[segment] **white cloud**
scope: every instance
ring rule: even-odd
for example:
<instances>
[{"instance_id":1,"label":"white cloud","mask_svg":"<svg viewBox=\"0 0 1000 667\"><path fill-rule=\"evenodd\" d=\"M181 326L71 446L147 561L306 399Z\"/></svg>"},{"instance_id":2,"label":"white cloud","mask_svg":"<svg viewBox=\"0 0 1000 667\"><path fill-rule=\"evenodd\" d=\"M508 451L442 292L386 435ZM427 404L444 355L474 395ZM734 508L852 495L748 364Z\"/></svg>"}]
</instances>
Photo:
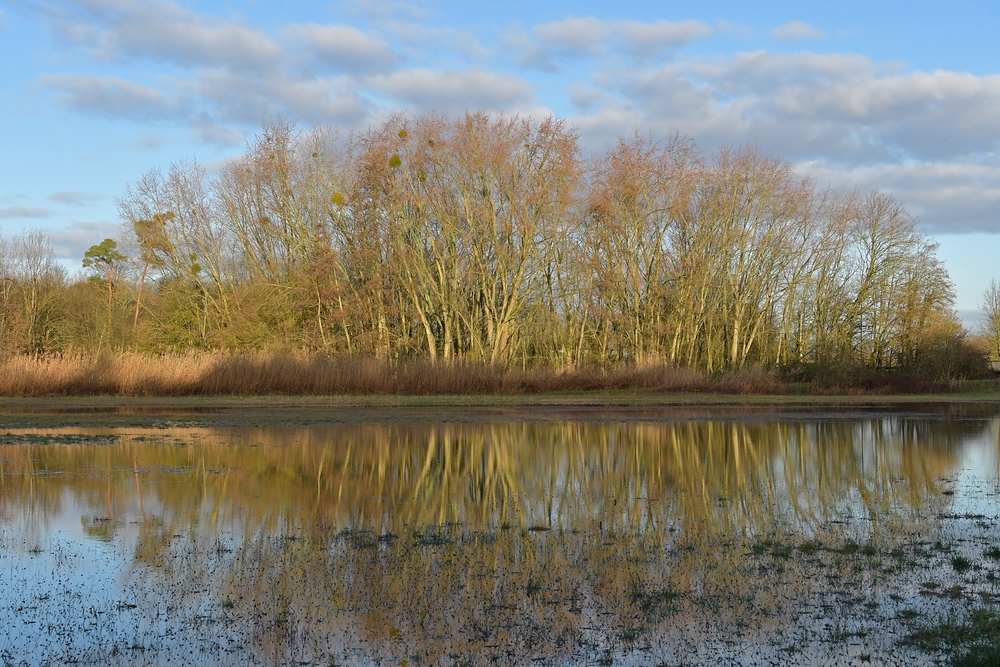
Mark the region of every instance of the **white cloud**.
<instances>
[{"instance_id":1,"label":"white cloud","mask_svg":"<svg viewBox=\"0 0 1000 667\"><path fill-rule=\"evenodd\" d=\"M342 10L350 14L366 18L370 20L384 22L402 20L415 20L426 19L427 13L422 2L410 2L398 0L346 0L340 3Z\"/></svg>"},{"instance_id":2,"label":"white cloud","mask_svg":"<svg viewBox=\"0 0 1000 667\"><path fill-rule=\"evenodd\" d=\"M573 116L570 120L573 126L579 129L583 146L587 150L594 153L598 153L622 136L626 136L631 129L639 127L649 129L642 116L633 106L624 101L614 100L596 109L585 114Z\"/></svg>"},{"instance_id":3,"label":"white cloud","mask_svg":"<svg viewBox=\"0 0 1000 667\"><path fill-rule=\"evenodd\" d=\"M113 238L120 235L121 227L119 223L108 221L96 221L92 222L74 221L68 225L60 228L47 230L56 256L61 259L81 261L85 252L93 245L100 243L106 238ZM73 266L72 262L68 262L68 266ZM75 268L79 269L80 265L76 264Z\"/></svg>"},{"instance_id":4,"label":"white cloud","mask_svg":"<svg viewBox=\"0 0 1000 667\"><path fill-rule=\"evenodd\" d=\"M393 20L384 24L385 30L392 35L394 43L401 45L401 50L408 60L415 62L426 60L436 61L445 60L449 54L457 54L466 65L474 61L488 61L493 55L493 51L482 44L476 36L468 30L449 26L431 25L403 21Z\"/></svg>"},{"instance_id":5,"label":"white cloud","mask_svg":"<svg viewBox=\"0 0 1000 667\"><path fill-rule=\"evenodd\" d=\"M84 206L105 199L104 195L96 193L69 191L60 191L52 194L47 198L51 201L77 206Z\"/></svg>"},{"instance_id":6,"label":"white cloud","mask_svg":"<svg viewBox=\"0 0 1000 667\"><path fill-rule=\"evenodd\" d=\"M266 69L274 66L281 56L280 46L263 33L244 26L237 20L224 20L198 13L167 0L68 0L49 7L47 14L51 27L66 41L87 46L94 56L102 59L120 61L142 58L188 66L225 67L235 69Z\"/></svg>"},{"instance_id":7,"label":"white cloud","mask_svg":"<svg viewBox=\"0 0 1000 667\"><path fill-rule=\"evenodd\" d=\"M958 309L957 314L962 325L967 330L975 334L981 333L985 325L985 317L983 311L976 309Z\"/></svg>"},{"instance_id":8,"label":"white cloud","mask_svg":"<svg viewBox=\"0 0 1000 667\"><path fill-rule=\"evenodd\" d=\"M856 55L778 54L755 52L713 61L672 62L656 68L614 68L594 75L595 87L615 96L645 119L644 125L656 132L682 131L710 144L758 141L770 149L798 159L824 158L849 164L879 163L889 160L937 160L991 154L1000 150L1000 76L980 76L951 72L905 72L895 65L880 65Z\"/></svg>"},{"instance_id":9,"label":"white cloud","mask_svg":"<svg viewBox=\"0 0 1000 667\"><path fill-rule=\"evenodd\" d=\"M635 57L648 58L663 52L676 50L694 41L710 36L715 31L708 24L692 20L677 22L664 21L644 22L629 20L604 20L591 17L573 17L533 27L528 34L513 34L507 40L522 51L519 61L522 65L546 71L557 71L559 61L587 57L595 58L616 51Z\"/></svg>"},{"instance_id":10,"label":"white cloud","mask_svg":"<svg viewBox=\"0 0 1000 667\"><path fill-rule=\"evenodd\" d=\"M773 39L780 40L818 39L827 37L825 32L806 23L799 21L791 21L771 30L770 34Z\"/></svg>"},{"instance_id":11,"label":"white cloud","mask_svg":"<svg viewBox=\"0 0 1000 667\"><path fill-rule=\"evenodd\" d=\"M861 55L779 54L756 52L709 60L676 61L649 68L612 67L596 72L590 86L575 88L574 98L580 113L570 118L593 149L636 127L663 137L678 132L691 136L707 152L725 144L759 143L765 150L799 163L821 183L889 190L921 219L925 229L937 233L978 231L1000 233L1000 76L940 71L908 71L896 63L875 63Z\"/></svg>"},{"instance_id":12,"label":"white cloud","mask_svg":"<svg viewBox=\"0 0 1000 667\"><path fill-rule=\"evenodd\" d=\"M170 68L158 77L155 87L130 79L127 71L119 76L93 73L49 74L38 78L40 84L57 92L57 100L70 110L145 122L156 121L185 124L197 139L218 145L241 141L246 129L278 114L304 122L324 122L355 126L371 115L372 105L363 92L372 88L364 78L376 72L389 73L399 58L382 39L352 26L340 24L291 24L275 29L281 40L244 25L238 18L223 19L198 13L168 0L65 0L45 6L44 14L58 37L67 44L83 45L92 59L130 63L139 57ZM95 71L102 71L100 62L93 62ZM328 76L330 69L341 74Z\"/></svg>"},{"instance_id":13,"label":"white cloud","mask_svg":"<svg viewBox=\"0 0 1000 667\"><path fill-rule=\"evenodd\" d=\"M141 120L160 119L174 116L179 108L178 103L167 97L164 93L141 84L110 76L63 74L57 75L45 75L39 78L39 84L58 92L58 99L64 105L74 110L116 117L123 117Z\"/></svg>"},{"instance_id":14,"label":"white cloud","mask_svg":"<svg viewBox=\"0 0 1000 667\"><path fill-rule=\"evenodd\" d=\"M1 209L0 210L0 218L44 218L53 216L53 212L47 209L35 207L15 206Z\"/></svg>"},{"instance_id":15,"label":"white cloud","mask_svg":"<svg viewBox=\"0 0 1000 667\"><path fill-rule=\"evenodd\" d=\"M569 18L564 20L536 26L532 31L533 35L538 39L540 48L548 50L560 50L565 56L579 56L584 55L595 56L602 52L606 47L605 43L612 31L612 27L610 23L591 17Z\"/></svg>"},{"instance_id":16,"label":"white cloud","mask_svg":"<svg viewBox=\"0 0 1000 667\"><path fill-rule=\"evenodd\" d=\"M947 162L908 162L900 164L886 164L849 168L815 160L802 163L799 168L822 182L845 188L882 189L892 192L915 215L919 218L924 229L936 233L969 232L987 232L1000 233L1000 165L989 165Z\"/></svg>"},{"instance_id":17,"label":"white cloud","mask_svg":"<svg viewBox=\"0 0 1000 667\"><path fill-rule=\"evenodd\" d=\"M382 39L370 35L352 26L340 24L321 25L315 24L289 26L285 31L288 35L305 43L307 51L322 64L332 66L342 72L359 72L382 71L390 69L396 61L396 55Z\"/></svg>"},{"instance_id":18,"label":"white cloud","mask_svg":"<svg viewBox=\"0 0 1000 667\"><path fill-rule=\"evenodd\" d=\"M318 122L353 125L361 121L369 113L369 102L357 93L357 84L353 79L336 77L300 80L282 77L263 79L248 79L225 72L211 71L203 74L186 86L189 92L198 97L207 108L211 109L211 116L219 120L253 126L278 114L309 122Z\"/></svg>"},{"instance_id":19,"label":"white cloud","mask_svg":"<svg viewBox=\"0 0 1000 667\"><path fill-rule=\"evenodd\" d=\"M162 146L163 142L160 136L153 132L146 132L135 142L129 145L129 148L140 150L156 150Z\"/></svg>"},{"instance_id":20,"label":"white cloud","mask_svg":"<svg viewBox=\"0 0 1000 667\"><path fill-rule=\"evenodd\" d=\"M375 88L397 99L413 105L420 110L463 111L470 109L507 110L521 107L534 99L534 90L527 81L512 76L496 74L476 68L460 71L438 71L427 69L409 69L373 78L372 83Z\"/></svg>"},{"instance_id":21,"label":"white cloud","mask_svg":"<svg viewBox=\"0 0 1000 667\"><path fill-rule=\"evenodd\" d=\"M53 0L40 7L61 42L90 56L90 70L44 76L39 79L70 110L144 122L183 124L197 141L234 145L262 121L280 114L294 121L364 127L397 110L461 112L471 109L545 115L545 103L570 103L579 112L568 120L579 130L589 150L638 128L656 135L689 134L708 152L723 144L759 143L764 149L813 168L819 181L854 182L889 189L921 216L929 230L998 230L993 213L1000 205L1000 77L948 71L915 71L899 63L875 62L861 54L775 53L759 51L695 59L680 54L685 45L723 32L745 40L753 37L742 28L719 22L606 20L581 16L527 27L511 26L495 43L483 45L471 30L429 17L422 3L351 3L348 8L369 18L355 23L297 23L264 28L247 25L239 16L208 16L170 0ZM773 39L816 39L826 34L813 26L793 20L770 31ZM506 70L516 63L539 71L521 76ZM160 68L155 78L134 61L151 61ZM574 78L548 76L564 66L578 73ZM156 146L155 134L140 143Z\"/></svg>"},{"instance_id":22,"label":"white cloud","mask_svg":"<svg viewBox=\"0 0 1000 667\"><path fill-rule=\"evenodd\" d=\"M204 116L202 118L193 122L191 129L199 140L206 143L221 146L233 146L241 143L244 139L244 135L237 130L223 123L218 122L210 117ZM262 121L267 117L262 117Z\"/></svg>"},{"instance_id":23,"label":"white cloud","mask_svg":"<svg viewBox=\"0 0 1000 667\"><path fill-rule=\"evenodd\" d=\"M621 21L616 24L616 32L624 43L626 49L638 55L649 57L661 52L676 49L694 41L711 36L714 31L710 26L702 22L690 20L678 22L660 21L652 23L645 23L637 21Z\"/></svg>"}]
</instances>

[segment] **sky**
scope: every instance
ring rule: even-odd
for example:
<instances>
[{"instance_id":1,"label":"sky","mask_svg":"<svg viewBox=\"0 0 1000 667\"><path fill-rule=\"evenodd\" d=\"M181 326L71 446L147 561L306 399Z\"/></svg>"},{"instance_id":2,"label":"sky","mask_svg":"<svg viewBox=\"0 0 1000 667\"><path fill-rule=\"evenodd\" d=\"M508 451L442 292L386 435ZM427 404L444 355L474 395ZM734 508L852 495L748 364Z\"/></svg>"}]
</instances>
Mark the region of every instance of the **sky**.
<instances>
[{"instance_id":1,"label":"sky","mask_svg":"<svg viewBox=\"0 0 1000 667\"><path fill-rule=\"evenodd\" d=\"M995 29L1000 23L1000 3L844 0L834 3L705 1L691 2L467 0L316 2L298 1L196 2L189 0L0 0L0 234L7 237L26 229L46 229L66 267L75 272L86 248L118 232L115 197L148 170L191 158L211 167L238 153L262 123L280 116L305 128L317 123L338 125L344 132L376 125L395 111L461 113L468 109L564 118L580 132L585 152L592 155L636 128L656 136L688 135L704 150L752 142L790 161L822 186L886 190L920 219L920 229L936 240L956 288L958 309L970 325L989 280L1000 272L1000 61L996 58Z\"/></svg>"}]
</instances>

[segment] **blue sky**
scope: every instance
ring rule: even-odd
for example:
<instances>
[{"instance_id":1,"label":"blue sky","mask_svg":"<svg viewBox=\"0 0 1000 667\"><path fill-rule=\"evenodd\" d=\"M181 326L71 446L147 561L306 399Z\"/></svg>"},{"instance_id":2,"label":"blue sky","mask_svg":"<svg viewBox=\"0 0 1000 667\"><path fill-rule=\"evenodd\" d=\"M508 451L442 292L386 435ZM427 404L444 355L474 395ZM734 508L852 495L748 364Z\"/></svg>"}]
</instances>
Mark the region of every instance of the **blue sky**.
<instances>
[{"instance_id":1,"label":"blue sky","mask_svg":"<svg viewBox=\"0 0 1000 667\"><path fill-rule=\"evenodd\" d=\"M922 229L939 241L963 311L977 308L987 282L995 275L1000 241L1000 74L993 33L1000 22L1000 3L844 2L835 3L651 2L391 2L192 2L184 0L0 0L0 233L6 236L31 227L47 229L67 266L75 269L85 249L117 231L114 197L149 168L192 157L210 166L238 152L262 121L280 114L304 127L319 122L362 129L399 110L460 112L468 108L565 117L581 131L586 151L600 151L606 142L639 127L656 135L688 134L704 148L754 141L792 161L822 184L889 190L921 220Z\"/></svg>"}]
</instances>

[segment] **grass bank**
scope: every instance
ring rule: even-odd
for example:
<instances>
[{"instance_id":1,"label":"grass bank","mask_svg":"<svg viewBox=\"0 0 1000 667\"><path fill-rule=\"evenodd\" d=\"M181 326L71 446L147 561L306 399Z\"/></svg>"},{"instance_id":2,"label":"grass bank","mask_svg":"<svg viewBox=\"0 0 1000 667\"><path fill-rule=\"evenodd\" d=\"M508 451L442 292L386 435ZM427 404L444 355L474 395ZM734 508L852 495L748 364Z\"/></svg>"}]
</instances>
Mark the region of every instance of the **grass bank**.
<instances>
[{"instance_id":1,"label":"grass bank","mask_svg":"<svg viewBox=\"0 0 1000 667\"><path fill-rule=\"evenodd\" d=\"M533 370L505 369L470 363L432 363L425 361L388 362L371 359L345 359L307 352L209 352L154 356L129 353L107 355L14 356L0 362L0 396L19 397L93 396L98 395L146 397L308 395L394 395L398 396L517 395L575 392L637 391L664 394L785 396L792 395L881 395L1000 391L1000 380L937 382L920 376L865 370L787 374L758 368L714 374L673 366L622 366L611 369Z\"/></svg>"}]
</instances>

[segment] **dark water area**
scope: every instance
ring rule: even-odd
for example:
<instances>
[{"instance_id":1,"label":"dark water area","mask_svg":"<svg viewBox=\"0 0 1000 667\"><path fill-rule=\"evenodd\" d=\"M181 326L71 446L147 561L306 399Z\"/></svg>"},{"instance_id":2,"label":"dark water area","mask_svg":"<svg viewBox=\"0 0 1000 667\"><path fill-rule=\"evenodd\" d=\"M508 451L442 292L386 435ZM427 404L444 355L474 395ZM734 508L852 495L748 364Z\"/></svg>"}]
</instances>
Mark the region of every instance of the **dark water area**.
<instances>
[{"instance_id":1,"label":"dark water area","mask_svg":"<svg viewBox=\"0 0 1000 667\"><path fill-rule=\"evenodd\" d=\"M1000 491L1000 407L975 405L855 407L835 409L765 408L449 410L340 415L331 411L300 424L255 425L141 426L7 426L0 416L0 659L6 664L249 664L386 665L933 664L942 657L907 640L917 626L1000 605Z\"/></svg>"}]
</instances>

